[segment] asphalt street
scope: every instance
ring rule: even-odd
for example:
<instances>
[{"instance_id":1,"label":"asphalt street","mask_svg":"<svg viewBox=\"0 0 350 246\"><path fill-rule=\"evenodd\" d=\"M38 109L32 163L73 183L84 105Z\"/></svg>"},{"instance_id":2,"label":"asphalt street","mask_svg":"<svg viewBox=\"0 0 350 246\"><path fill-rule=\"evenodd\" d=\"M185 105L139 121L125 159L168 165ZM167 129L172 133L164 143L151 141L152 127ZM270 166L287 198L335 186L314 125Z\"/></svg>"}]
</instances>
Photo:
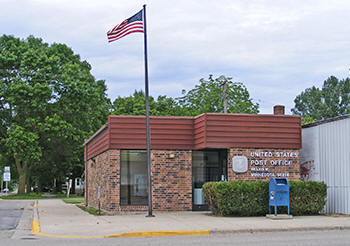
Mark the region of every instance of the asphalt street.
<instances>
[{"instance_id":1,"label":"asphalt street","mask_svg":"<svg viewBox=\"0 0 350 246\"><path fill-rule=\"evenodd\" d=\"M178 245L182 246L187 245L209 246L216 245L246 245L250 246L261 245L275 246L292 245L320 246L339 245L350 245L350 230L299 231L284 232L234 233L229 233L223 234L217 233L206 236L187 236L165 237L141 237L94 239L73 239L50 237L33 235L31 229L31 223L33 219L33 201L12 201L0 200L0 246L13 245L33 245L37 246L44 245L48 245L52 246L61 245L77 246L84 245L90 246L127 245L139 246L148 245Z\"/></svg>"},{"instance_id":2,"label":"asphalt street","mask_svg":"<svg viewBox=\"0 0 350 246\"><path fill-rule=\"evenodd\" d=\"M46 245L54 246L59 245L80 246L85 245L90 246L106 246L131 245L135 246L158 245L178 245L183 246L187 245L196 246L231 245L229 246L240 245L255 246L259 245L276 246L282 246L286 245L293 246L301 245L306 246L341 246L350 245L350 230L335 230L333 231L319 231L297 232L259 233L218 234L206 236L189 236L167 237L130 238L89 239L66 239L42 237L24 237L16 239L5 239L0 241L2 245L20 246L25 245L33 245L37 246Z\"/></svg>"},{"instance_id":3,"label":"asphalt street","mask_svg":"<svg viewBox=\"0 0 350 246\"><path fill-rule=\"evenodd\" d=\"M16 231L19 221L22 216L25 209L26 208L30 205L31 201L15 200L1 200L0 203L0 239L9 238L11 238Z\"/></svg>"}]
</instances>

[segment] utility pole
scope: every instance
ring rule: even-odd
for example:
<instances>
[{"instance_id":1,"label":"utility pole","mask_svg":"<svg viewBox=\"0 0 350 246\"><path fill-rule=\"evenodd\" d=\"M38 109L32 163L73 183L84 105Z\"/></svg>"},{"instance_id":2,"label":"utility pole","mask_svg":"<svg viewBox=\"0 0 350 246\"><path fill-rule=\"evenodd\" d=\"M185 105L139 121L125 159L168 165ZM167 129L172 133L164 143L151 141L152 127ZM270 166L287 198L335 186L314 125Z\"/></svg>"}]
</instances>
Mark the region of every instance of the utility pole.
<instances>
[{"instance_id":1,"label":"utility pole","mask_svg":"<svg viewBox=\"0 0 350 246\"><path fill-rule=\"evenodd\" d=\"M226 82L225 80L220 86L222 86L223 90L223 94L224 106L224 113L227 113L227 105L226 90L226 85L227 87Z\"/></svg>"}]
</instances>

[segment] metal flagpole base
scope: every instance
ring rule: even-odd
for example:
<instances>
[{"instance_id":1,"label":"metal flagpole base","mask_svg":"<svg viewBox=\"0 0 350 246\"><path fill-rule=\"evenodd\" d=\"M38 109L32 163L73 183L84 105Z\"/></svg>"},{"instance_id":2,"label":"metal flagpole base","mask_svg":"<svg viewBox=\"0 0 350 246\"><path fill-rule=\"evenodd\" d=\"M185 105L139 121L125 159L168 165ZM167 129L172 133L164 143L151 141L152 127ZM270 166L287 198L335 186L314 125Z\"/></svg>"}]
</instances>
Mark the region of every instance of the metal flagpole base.
<instances>
[{"instance_id":1,"label":"metal flagpole base","mask_svg":"<svg viewBox=\"0 0 350 246\"><path fill-rule=\"evenodd\" d=\"M146 216L144 217L155 217L155 215L150 214Z\"/></svg>"}]
</instances>

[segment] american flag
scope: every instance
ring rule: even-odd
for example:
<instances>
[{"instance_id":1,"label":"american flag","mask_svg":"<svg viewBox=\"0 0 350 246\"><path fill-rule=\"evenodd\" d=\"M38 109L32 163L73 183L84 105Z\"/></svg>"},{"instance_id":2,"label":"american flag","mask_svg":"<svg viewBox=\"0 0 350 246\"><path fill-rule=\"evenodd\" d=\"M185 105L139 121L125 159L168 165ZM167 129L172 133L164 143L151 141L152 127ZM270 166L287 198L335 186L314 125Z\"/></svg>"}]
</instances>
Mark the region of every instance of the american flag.
<instances>
[{"instance_id":1,"label":"american flag","mask_svg":"<svg viewBox=\"0 0 350 246\"><path fill-rule=\"evenodd\" d=\"M112 42L124 37L129 34L134 33L140 32L143 33L143 23L142 16L143 10L142 10L138 12L138 13L131 17L125 20L120 24L116 26L111 30L107 32L108 42Z\"/></svg>"}]
</instances>

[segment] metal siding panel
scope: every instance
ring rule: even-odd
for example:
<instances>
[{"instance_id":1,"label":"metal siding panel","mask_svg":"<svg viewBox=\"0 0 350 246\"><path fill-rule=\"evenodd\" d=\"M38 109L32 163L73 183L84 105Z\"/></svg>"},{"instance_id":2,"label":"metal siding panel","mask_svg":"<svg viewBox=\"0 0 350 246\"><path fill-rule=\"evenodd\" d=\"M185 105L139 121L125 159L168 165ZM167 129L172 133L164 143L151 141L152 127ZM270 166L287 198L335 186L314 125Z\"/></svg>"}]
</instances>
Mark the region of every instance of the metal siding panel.
<instances>
[{"instance_id":1,"label":"metal siding panel","mask_svg":"<svg viewBox=\"0 0 350 246\"><path fill-rule=\"evenodd\" d=\"M253 148L288 148L297 149L301 147L301 136L300 117L290 116L258 115L213 114L203 114L197 117L150 117L151 139L152 149L188 149L211 148L246 147ZM95 155L106 148L125 148L129 149L135 147L144 148L145 136L145 116L109 116L108 127L108 136L104 138L109 143L105 145L99 135L94 136L89 144L90 155Z\"/></svg>"},{"instance_id":2,"label":"metal siding panel","mask_svg":"<svg viewBox=\"0 0 350 246\"><path fill-rule=\"evenodd\" d=\"M349 204L350 196L350 179L349 181L350 175L350 118L346 118L348 119L344 119L341 123L343 125L341 129L343 129L340 134L343 136L342 149L343 156L342 167L343 165L342 172L343 193L344 201L343 200L344 207L344 213L350 214L350 202Z\"/></svg>"},{"instance_id":3,"label":"metal siding panel","mask_svg":"<svg viewBox=\"0 0 350 246\"><path fill-rule=\"evenodd\" d=\"M193 149L193 117L184 118L186 117L152 117L150 119L151 147L153 149ZM124 116L119 117L114 115L111 119L111 148L130 149L132 146L145 148L146 136L145 116L132 116L128 117Z\"/></svg>"},{"instance_id":4,"label":"metal siding panel","mask_svg":"<svg viewBox=\"0 0 350 246\"><path fill-rule=\"evenodd\" d=\"M327 184L327 200L324 212L329 213L337 213L350 214L350 150L350 118L338 120L303 129L303 147L301 151L301 159L302 163L307 160L314 158L316 172L319 172L319 176L313 176L311 180L321 180Z\"/></svg>"},{"instance_id":5,"label":"metal siding panel","mask_svg":"<svg viewBox=\"0 0 350 246\"><path fill-rule=\"evenodd\" d=\"M225 121L226 122L214 121L209 121L207 125L208 129L219 127L223 129L229 130L233 126L239 127L244 126L256 127L269 128L297 128L298 124L299 123L287 122L267 122L262 119L259 121L252 121L248 119L245 121L235 121L233 118L231 122Z\"/></svg>"},{"instance_id":6,"label":"metal siding panel","mask_svg":"<svg viewBox=\"0 0 350 246\"><path fill-rule=\"evenodd\" d=\"M262 132L278 134L280 133L285 134L296 134L300 135L300 128L295 127L293 128L286 128L268 127L248 126L243 125L237 126L232 126L226 128L224 127L212 126L210 127L210 131L224 132L228 130L234 132Z\"/></svg>"},{"instance_id":7,"label":"metal siding panel","mask_svg":"<svg viewBox=\"0 0 350 246\"><path fill-rule=\"evenodd\" d=\"M300 137L299 133L287 133L279 134L268 132L251 132L237 131L233 131L231 130L230 132L212 131L208 131L207 137L219 137L217 138L225 137L239 137L258 138L277 138L275 137L279 135L282 137L288 139L298 139L298 141Z\"/></svg>"},{"instance_id":8,"label":"metal siding panel","mask_svg":"<svg viewBox=\"0 0 350 246\"><path fill-rule=\"evenodd\" d=\"M346 185L345 194L346 210L345 208L346 214L350 214L350 120L349 118L346 120L344 120L345 127L344 136L347 137L344 142L345 142L344 147L345 150L344 155L347 154L344 165L345 165L344 176L345 181L346 179Z\"/></svg>"},{"instance_id":9,"label":"metal siding panel","mask_svg":"<svg viewBox=\"0 0 350 246\"><path fill-rule=\"evenodd\" d=\"M350 159L350 118L340 120L326 123L319 126L320 142L320 148L319 152L320 158L320 163L322 172L321 179L328 185L328 196L325 211L329 213L337 213L350 214L349 199L349 195Z\"/></svg>"},{"instance_id":10,"label":"metal siding panel","mask_svg":"<svg viewBox=\"0 0 350 246\"><path fill-rule=\"evenodd\" d=\"M205 148L206 146L206 115L204 114L194 119L194 132L193 130L194 147L192 148L196 149Z\"/></svg>"},{"instance_id":11,"label":"metal siding panel","mask_svg":"<svg viewBox=\"0 0 350 246\"><path fill-rule=\"evenodd\" d=\"M285 149L299 149L300 145L298 144L293 145L289 143L288 144L282 143L269 143L271 144L265 143L232 143L223 142L219 143L211 143L206 145L205 147L208 148L208 146L211 148L266 148ZM198 145L194 147L197 149L199 149Z\"/></svg>"},{"instance_id":12,"label":"metal siding panel","mask_svg":"<svg viewBox=\"0 0 350 246\"><path fill-rule=\"evenodd\" d=\"M301 134L300 117L279 116L269 115L217 115L207 114L207 122L206 127L207 137L206 148L231 147L245 147L248 145L251 147L274 148L280 144L281 148L301 148ZM281 131L278 129L284 129ZM291 129L292 133L289 132Z\"/></svg>"},{"instance_id":13,"label":"metal siding panel","mask_svg":"<svg viewBox=\"0 0 350 246\"><path fill-rule=\"evenodd\" d=\"M296 123L300 122L300 118L299 116L281 115L275 116L277 115L264 115L244 114L246 115L238 114L215 114L209 113L208 116L208 120L211 121L231 121L233 117L236 121L258 121L262 120L266 122L275 122L273 123L280 122L292 122Z\"/></svg>"},{"instance_id":14,"label":"metal siding panel","mask_svg":"<svg viewBox=\"0 0 350 246\"><path fill-rule=\"evenodd\" d=\"M320 168L319 157L319 136L317 127L312 127L303 129L302 138L303 145L300 151L300 160L303 180L308 180L321 181L320 176L322 172Z\"/></svg>"},{"instance_id":15,"label":"metal siding panel","mask_svg":"<svg viewBox=\"0 0 350 246\"><path fill-rule=\"evenodd\" d=\"M105 151L109 148L109 143L108 128L105 128L95 136L94 137L94 138L90 140L90 142L86 144L87 148L87 160L88 160L99 154L104 152Z\"/></svg>"}]
</instances>

